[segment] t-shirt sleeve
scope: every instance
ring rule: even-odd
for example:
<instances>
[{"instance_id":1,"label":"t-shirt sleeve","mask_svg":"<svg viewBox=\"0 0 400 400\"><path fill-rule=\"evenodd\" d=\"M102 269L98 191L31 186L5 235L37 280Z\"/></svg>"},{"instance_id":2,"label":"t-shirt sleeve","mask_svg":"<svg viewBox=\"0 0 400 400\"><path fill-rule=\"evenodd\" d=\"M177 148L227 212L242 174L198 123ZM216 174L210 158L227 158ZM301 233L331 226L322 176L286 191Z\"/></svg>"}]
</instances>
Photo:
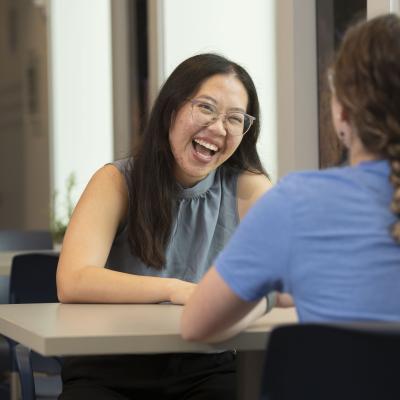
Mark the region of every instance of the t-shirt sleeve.
<instances>
[{"instance_id":1,"label":"t-shirt sleeve","mask_svg":"<svg viewBox=\"0 0 400 400\"><path fill-rule=\"evenodd\" d=\"M241 298L246 301L252 301L257 300L274 290L291 292L288 286L288 275L292 236L292 221L291 198L293 197L290 180L284 180L265 194L250 210L238 227L228 244L218 257L215 263L217 271L230 288Z\"/></svg>"}]
</instances>

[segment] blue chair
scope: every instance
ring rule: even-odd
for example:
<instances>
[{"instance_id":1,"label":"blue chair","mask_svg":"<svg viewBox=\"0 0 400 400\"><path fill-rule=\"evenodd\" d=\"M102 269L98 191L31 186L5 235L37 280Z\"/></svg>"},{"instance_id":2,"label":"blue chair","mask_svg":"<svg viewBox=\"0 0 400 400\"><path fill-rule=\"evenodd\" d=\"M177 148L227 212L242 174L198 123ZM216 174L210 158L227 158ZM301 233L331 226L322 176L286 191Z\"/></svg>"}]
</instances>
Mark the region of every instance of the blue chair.
<instances>
[{"instance_id":1,"label":"blue chair","mask_svg":"<svg viewBox=\"0 0 400 400\"><path fill-rule=\"evenodd\" d=\"M50 250L53 246L51 234L48 230L32 230L28 231L14 230L0 230L0 251L38 250ZM3 336L0 336L0 374L6 376L12 368L11 355L9 349L9 344ZM9 276L0 276L0 303L4 304L8 302L9 292ZM4 398L7 395L4 394L8 389L3 381L0 386L0 399Z\"/></svg>"},{"instance_id":2,"label":"blue chair","mask_svg":"<svg viewBox=\"0 0 400 400\"><path fill-rule=\"evenodd\" d=\"M59 255L58 254L32 253L19 254L13 258L10 278L9 297L9 303L13 304L30 303L51 303L58 302L56 283L56 273ZM62 386L60 375L60 360L49 357L44 357L34 352L15 345L18 344L10 340L13 357L12 371L18 371L20 376L21 386L23 395L22 400L29 399L32 397L24 397L24 394L30 393L31 389L25 387L29 382L26 377L31 375L34 382L33 388L36 392L36 399L56 399L61 392ZM35 375L34 372L41 372L40 376ZM28 358L31 362L27 362ZM46 376L42 375L44 372Z\"/></svg>"},{"instance_id":3,"label":"blue chair","mask_svg":"<svg viewBox=\"0 0 400 400\"><path fill-rule=\"evenodd\" d=\"M399 365L400 361L400 324L382 324L370 325L360 324L356 326L341 325L305 324L277 327L271 334L268 344L262 378L261 400L292 400L296 399L319 400L371 400L382 399L389 400L400 399Z\"/></svg>"}]
</instances>

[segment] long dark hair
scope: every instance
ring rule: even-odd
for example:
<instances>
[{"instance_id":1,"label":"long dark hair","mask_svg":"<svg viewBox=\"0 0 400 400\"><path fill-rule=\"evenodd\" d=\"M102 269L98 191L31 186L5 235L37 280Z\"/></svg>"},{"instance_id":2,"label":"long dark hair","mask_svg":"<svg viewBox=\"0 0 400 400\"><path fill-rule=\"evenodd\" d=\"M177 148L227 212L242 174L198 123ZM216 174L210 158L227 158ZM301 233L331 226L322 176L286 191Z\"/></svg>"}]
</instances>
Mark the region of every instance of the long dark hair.
<instances>
[{"instance_id":1,"label":"long dark hair","mask_svg":"<svg viewBox=\"0 0 400 400\"><path fill-rule=\"evenodd\" d=\"M182 106L199 88L205 80L216 74L234 74L245 87L248 97L248 104L246 112L256 117L255 121L248 132L244 136L239 146L231 157L223 164L234 171L247 171L266 174L263 168L256 149L256 143L259 136L260 126L259 104L256 89L250 76L241 66L219 55L213 54L200 54L187 59L176 68L165 82L156 99L137 151L134 152L130 177L131 194L129 200L129 218L128 222L129 242L133 254L138 257L148 266L161 269L165 263L165 250L170 238L172 222L175 214L175 201L177 197L178 191L174 175L174 158L170 149L169 136L170 125L174 115Z\"/></svg>"},{"instance_id":2,"label":"long dark hair","mask_svg":"<svg viewBox=\"0 0 400 400\"><path fill-rule=\"evenodd\" d=\"M347 32L338 53L334 66L333 83L335 90L335 94L349 116L350 121L356 129L358 135L365 148L372 153L389 160L391 168L390 179L394 188L394 193L391 205L391 210L400 217L400 21L399 17L393 14L387 14L353 26ZM393 237L400 243L400 222L398 219L391 229Z\"/></svg>"}]
</instances>

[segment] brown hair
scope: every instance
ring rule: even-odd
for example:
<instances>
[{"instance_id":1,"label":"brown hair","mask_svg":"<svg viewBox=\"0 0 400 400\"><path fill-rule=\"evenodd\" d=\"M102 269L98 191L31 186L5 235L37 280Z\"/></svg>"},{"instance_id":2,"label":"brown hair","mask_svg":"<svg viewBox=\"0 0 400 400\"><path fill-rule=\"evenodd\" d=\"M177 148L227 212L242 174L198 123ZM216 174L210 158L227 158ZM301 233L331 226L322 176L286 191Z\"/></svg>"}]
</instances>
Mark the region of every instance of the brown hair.
<instances>
[{"instance_id":1,"label":"brown hair","mask_svg":"<svg viewBox=\"0 0 400 400\"><path fill-rule=\"evenodd\" d=\"M339 49L333 68L333 82L337 98L342 105L365 148L370 152L388 160L391 168L390 180L394 188L394 193L390 209L400 218L400 18L393 14L387 14L355 25L348 30ZM396 221L391 228L392 236L400 243L400 221Z\"/></svg>"},{"instance_id":2,"label":"brown hair","mask_svg":"<svg viewBox=\"0 0 400 400\"><path fill-rule=\"evenodd\" d=\"M259 157L256 146L260 131L260 117L258 97L253 81L244 68L234 62L216 54L199 54L184 61L174 70L162 87L156 99L138 149L133 155L133 164L130 177L130 185L132 192L129 198L129 207L130 213L128 223L129 244L132 252L148 266L160 269L165 265L165 251L169 242L173 220L176 212L175 208L178 191L173 172L174 161L169 142L169 131L172 117L208 78L218 74L233 74L245 87L248 97L247 112L256 118L252 126L244 136L239 146L229 159L224 162L224 166L234 173L247 170L259 174L266 174Z\"/></svg>"}]
</instances>

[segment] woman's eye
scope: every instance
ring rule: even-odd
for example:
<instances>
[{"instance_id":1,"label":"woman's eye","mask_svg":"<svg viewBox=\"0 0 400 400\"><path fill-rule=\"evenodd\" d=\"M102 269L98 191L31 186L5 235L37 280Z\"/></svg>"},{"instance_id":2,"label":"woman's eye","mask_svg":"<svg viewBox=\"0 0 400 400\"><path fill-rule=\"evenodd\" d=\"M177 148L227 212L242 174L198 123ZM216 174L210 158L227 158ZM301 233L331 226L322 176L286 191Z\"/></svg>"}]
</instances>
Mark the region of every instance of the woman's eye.
<instances>
[{"instance_id":1,"label":"woman's eye","mask_svg":"<svg viewBox=\"0 0 400 400\"><path fill-rule=\"evenodd\" d=\"M198 103L197 106L201 112L209 114L211 114L215 112L214 107L212 105L205 103Z\"/></svg>"},{"instance_id":2,"label":"woman's eye","mask_svg":"<svg viewBox=\"0 0 400 400\"><path fill-rule=\"evenodd\" d=\"M244 116L243 115L239 113L234 113L236 114L230 114L228 117L228 119L229 123L237 125L242 124L243 124L244 118Z\"/></svg>"}]
</instances>

